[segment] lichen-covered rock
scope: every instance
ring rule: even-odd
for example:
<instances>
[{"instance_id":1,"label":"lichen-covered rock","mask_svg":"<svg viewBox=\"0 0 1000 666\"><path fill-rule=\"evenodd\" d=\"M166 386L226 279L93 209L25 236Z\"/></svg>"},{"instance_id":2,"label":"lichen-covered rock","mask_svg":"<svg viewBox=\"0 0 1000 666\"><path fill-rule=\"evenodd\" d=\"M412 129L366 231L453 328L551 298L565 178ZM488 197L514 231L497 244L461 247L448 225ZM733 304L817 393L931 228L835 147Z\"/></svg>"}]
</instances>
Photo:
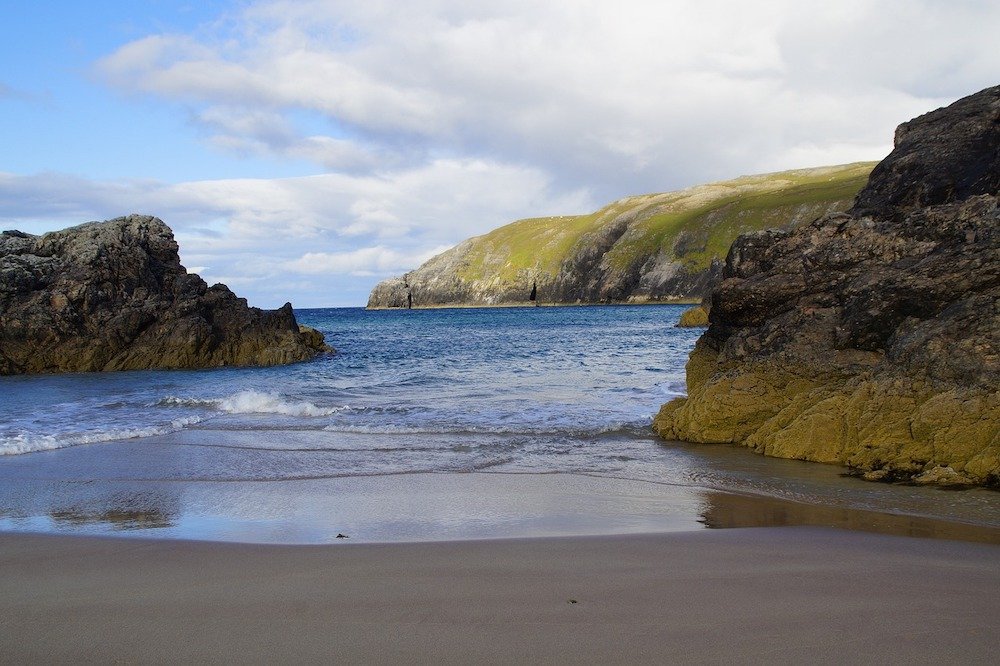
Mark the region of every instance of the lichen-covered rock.
<instances>
[{"instance_id":1,"label":"lichen-covered rock","mask_svg":"<svg viewBox=\"0 0 1000 666\"><path fill-rule=\"evenodd\" d=\"M688 396L665 404L653 425L667 439L742 444L767 455L848 465L872 480L914 480L925 483L997 485L1000 481L1000 214L1000 87L994 87L904 124L897 133L895 151L875 169L849 214L834 214L790 231L756 233L739 237L729 252L721 283L711 296L710 327L699 341L688 362Z\"/></svg>"},{"instance_id":2,"label":"lichen-covered rock","mask_svg":"<svg viewBox=\"0 0 1000 666\"><path fill-rule=\"evenodd\" d=\"M679 327L707 327L709 323L709 318L708 309L703 305L699 304L691 307L682 313L676 326Z\"/></svg>"},{"instance_id":3,"label":"lichen-covered rock","mask_svg":"<svg viewBox=\"0 0 1000 666\"><path fill-rule=\"evenodd\" d=\"M316 331L301 333L289 303L274 312L250 307L221 283L210 287L198 276L185 273L172 232L161 220L150 216L132 215L104 222L93 222L38 237L13 230L0 234L0 374L284 364L304 360L329 349Z\"/></svg>"}]
</instances>

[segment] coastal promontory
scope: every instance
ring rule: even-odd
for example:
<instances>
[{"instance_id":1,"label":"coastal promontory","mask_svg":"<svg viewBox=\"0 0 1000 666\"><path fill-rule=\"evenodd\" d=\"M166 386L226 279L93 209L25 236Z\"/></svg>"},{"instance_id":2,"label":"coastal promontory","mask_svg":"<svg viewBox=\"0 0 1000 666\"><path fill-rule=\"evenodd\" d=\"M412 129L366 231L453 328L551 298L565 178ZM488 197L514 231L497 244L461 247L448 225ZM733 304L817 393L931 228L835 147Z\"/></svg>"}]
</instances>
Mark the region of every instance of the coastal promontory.
<instances>
[{"instance_id":1,"label":"coastal promontory","mask_svg":"<svg viewBox=\"0 0 1000 666\"><path fill-rule=\"evenodd\" d=\"M132 215L103 222L93 222L39 236L9 230L0 234L0 375L36 373L229 366L261 366L303 361L329 349L318 332L298 325L290 304L271 312L252 307L222 284L209 286L197 274L188 274L180 262L177 244L169 227L157 217Z\"/></svg>"},{"instance_id":2,"label":"coastal promontory","mask_svg":"<svg viewBox=\"0 0 1000 666\"><path fill-rule=\"evenodd\" d=\"M831 212L847 210L874 165L870 162L742 177L673 192L627 197L586 215L534 218L517 221L464 241L405 275L380 282L371 292L368 308L604 303L698 302L719 279L726 251L739 233L774 227L789 229Z\"/></svg>"},{"instance_id":3,"label":"coastal promontory","mask_svg":"<svg viewBox=\"0 0 1000 666\"><path fill-rule=\"evenodd\" d=\"M653 423L659 435L671 440L741 444L767 455L847 465L870 480L894 480L961 485L1000 485L1000 123L1000 86L985 90L899 126L893 152L876 167L848 213L833 213L793 230L771 230L739 236L728 253L720 285L711 293L710 322L687 363L687 396L665 404Z\"/></svg>"}]
</instances>

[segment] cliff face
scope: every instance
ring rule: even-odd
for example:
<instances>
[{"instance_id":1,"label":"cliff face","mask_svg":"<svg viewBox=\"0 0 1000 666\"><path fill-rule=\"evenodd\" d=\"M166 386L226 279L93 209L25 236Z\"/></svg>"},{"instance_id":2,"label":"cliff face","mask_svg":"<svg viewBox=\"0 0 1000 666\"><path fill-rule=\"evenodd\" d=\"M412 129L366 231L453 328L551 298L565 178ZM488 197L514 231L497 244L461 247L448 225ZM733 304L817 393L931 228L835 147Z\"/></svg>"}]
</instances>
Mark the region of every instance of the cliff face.
<instances>
[{"instance_id":1,"label":"cliff face","mask_svg":"<svg viewBox=\"0 0 1000 666\"><path fill-rule=\"evenodd\" d=\"M0 235L0 374L283 364L307 359L327 349L319 333L298 326L289 303L274 312L251 308L221 283L210 287L197 275L188 275L179 260L178 247L169 228L156 217L133 215L99 223L89 223L38 237L11 230Z\"/></svg>"},{"instance_id":2,"label":"cliff face","mask_svg":"<svg viewBox=\"0 0 1000 666\"><path fill-rule=\"evenodd\" d=\"M590 215L521 220L466 241L403 276L384 281L373 289L367 306L371 308L407 307L411 299L413 306L527 304L534 289L538 303L583 303L700 300L721 274L722 258L738 233L771 227L790 228L833 211L847 210L874 165L858 164L747 177L693 188L679 192L631 197L614 203Z\"/></svg>"},{"instance_id":3,"label":"cliff face","mask_svg":"<svg viewBox=\"0 0 1000 666\"><path fill-rule=\"evenodd\" d=\"M943 483L997 485L1000 480L1000 236L1000 87L991 88L899 126L893 152L876 167L849 214L833 214L791 231L774 231L740 236L729 251L720 286L711 295L710 327L698 342L687 366L688 396L664 404L653 425L666 439L742 444L767 455L849 465L871 479Z\"/></svg>"}]
</instances>

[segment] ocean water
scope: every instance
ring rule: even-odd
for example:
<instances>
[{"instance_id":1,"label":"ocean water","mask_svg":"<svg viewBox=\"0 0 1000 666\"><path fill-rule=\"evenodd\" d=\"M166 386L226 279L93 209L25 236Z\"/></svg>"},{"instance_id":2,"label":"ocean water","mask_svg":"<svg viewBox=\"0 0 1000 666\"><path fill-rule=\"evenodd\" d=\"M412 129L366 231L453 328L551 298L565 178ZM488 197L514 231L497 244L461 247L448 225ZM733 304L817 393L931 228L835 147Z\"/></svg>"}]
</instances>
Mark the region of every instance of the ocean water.
<instances>
[{"instance_id":1,"label":"ocean water","mask_svg":"<svg viewBox=\"0 0 1000 666\"><path fill-rule=\"evenodd\" d=\"M872 484L842 477L837 467L767 459L733 447L702 447L663 443L651 435L650 422L660 404L684 392L684 362L701 330L675 328L681 306L597 307L375 311L335 309L297 311L300 321L320 329L339 353L303 363L277 368L131 372L0 378L0 529L98 533L254 541L325 542L344 532L359 540L379 541L699 529L733 513L725 498L754 496L804 505L836 507L1000 527L1000 494L989 491L956 492Z\"/></svg>"}]
</instances>

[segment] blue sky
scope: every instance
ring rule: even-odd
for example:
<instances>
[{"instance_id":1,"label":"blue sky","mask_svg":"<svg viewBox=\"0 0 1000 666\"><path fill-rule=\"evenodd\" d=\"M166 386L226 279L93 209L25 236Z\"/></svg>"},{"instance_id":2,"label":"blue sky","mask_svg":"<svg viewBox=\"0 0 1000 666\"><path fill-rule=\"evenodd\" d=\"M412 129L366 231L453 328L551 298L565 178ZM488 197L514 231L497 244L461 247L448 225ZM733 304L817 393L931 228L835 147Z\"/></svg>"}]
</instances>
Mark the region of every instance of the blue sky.
<instances>
[{"instance_id":1,"label":"blue sky","mask_svg":"<svg viewBox=\"0 0 1000 666\"><path fill-rule=\"evenodd\" d=\"M211 282L224 281L255 305L272 308L290 299L298 307L363 305L374 282L414 267L450 245L522 216L584 213L621 196L669 189L750 173L882 158L897 123L998 82L1000 50L993 48L1000 10L993 2L730 2L560 1L471 3L448 0L342 2L338 0L170 2L0 2L0 20L0 226L37 233L138 211L158 215L175 229L184 263Z\"/></svg>"},{"instance_id":2,"label":"blue sky","mask_svg":"<svg viewBox=\"0 0 1000 666\"><path fill-rule=\"evenodd\" d=\"M236 174L268 176L275 165L249 164L226 155L204 151L187 119L175 106L117 91L101 84L92 73L92 64L126 42L157 32L194 32L201 23L212 20L226 3L106 2L58 2L36 3L3 1L0 28L0 59L4 64L0 78L4 86L3 121L0 130L3 152L3 171L18 173L57 171L95 178L155 178L169 180L212 177L231 170ZM201 154L193 164L184 155Z\"/></svg>"}]
</instances>

